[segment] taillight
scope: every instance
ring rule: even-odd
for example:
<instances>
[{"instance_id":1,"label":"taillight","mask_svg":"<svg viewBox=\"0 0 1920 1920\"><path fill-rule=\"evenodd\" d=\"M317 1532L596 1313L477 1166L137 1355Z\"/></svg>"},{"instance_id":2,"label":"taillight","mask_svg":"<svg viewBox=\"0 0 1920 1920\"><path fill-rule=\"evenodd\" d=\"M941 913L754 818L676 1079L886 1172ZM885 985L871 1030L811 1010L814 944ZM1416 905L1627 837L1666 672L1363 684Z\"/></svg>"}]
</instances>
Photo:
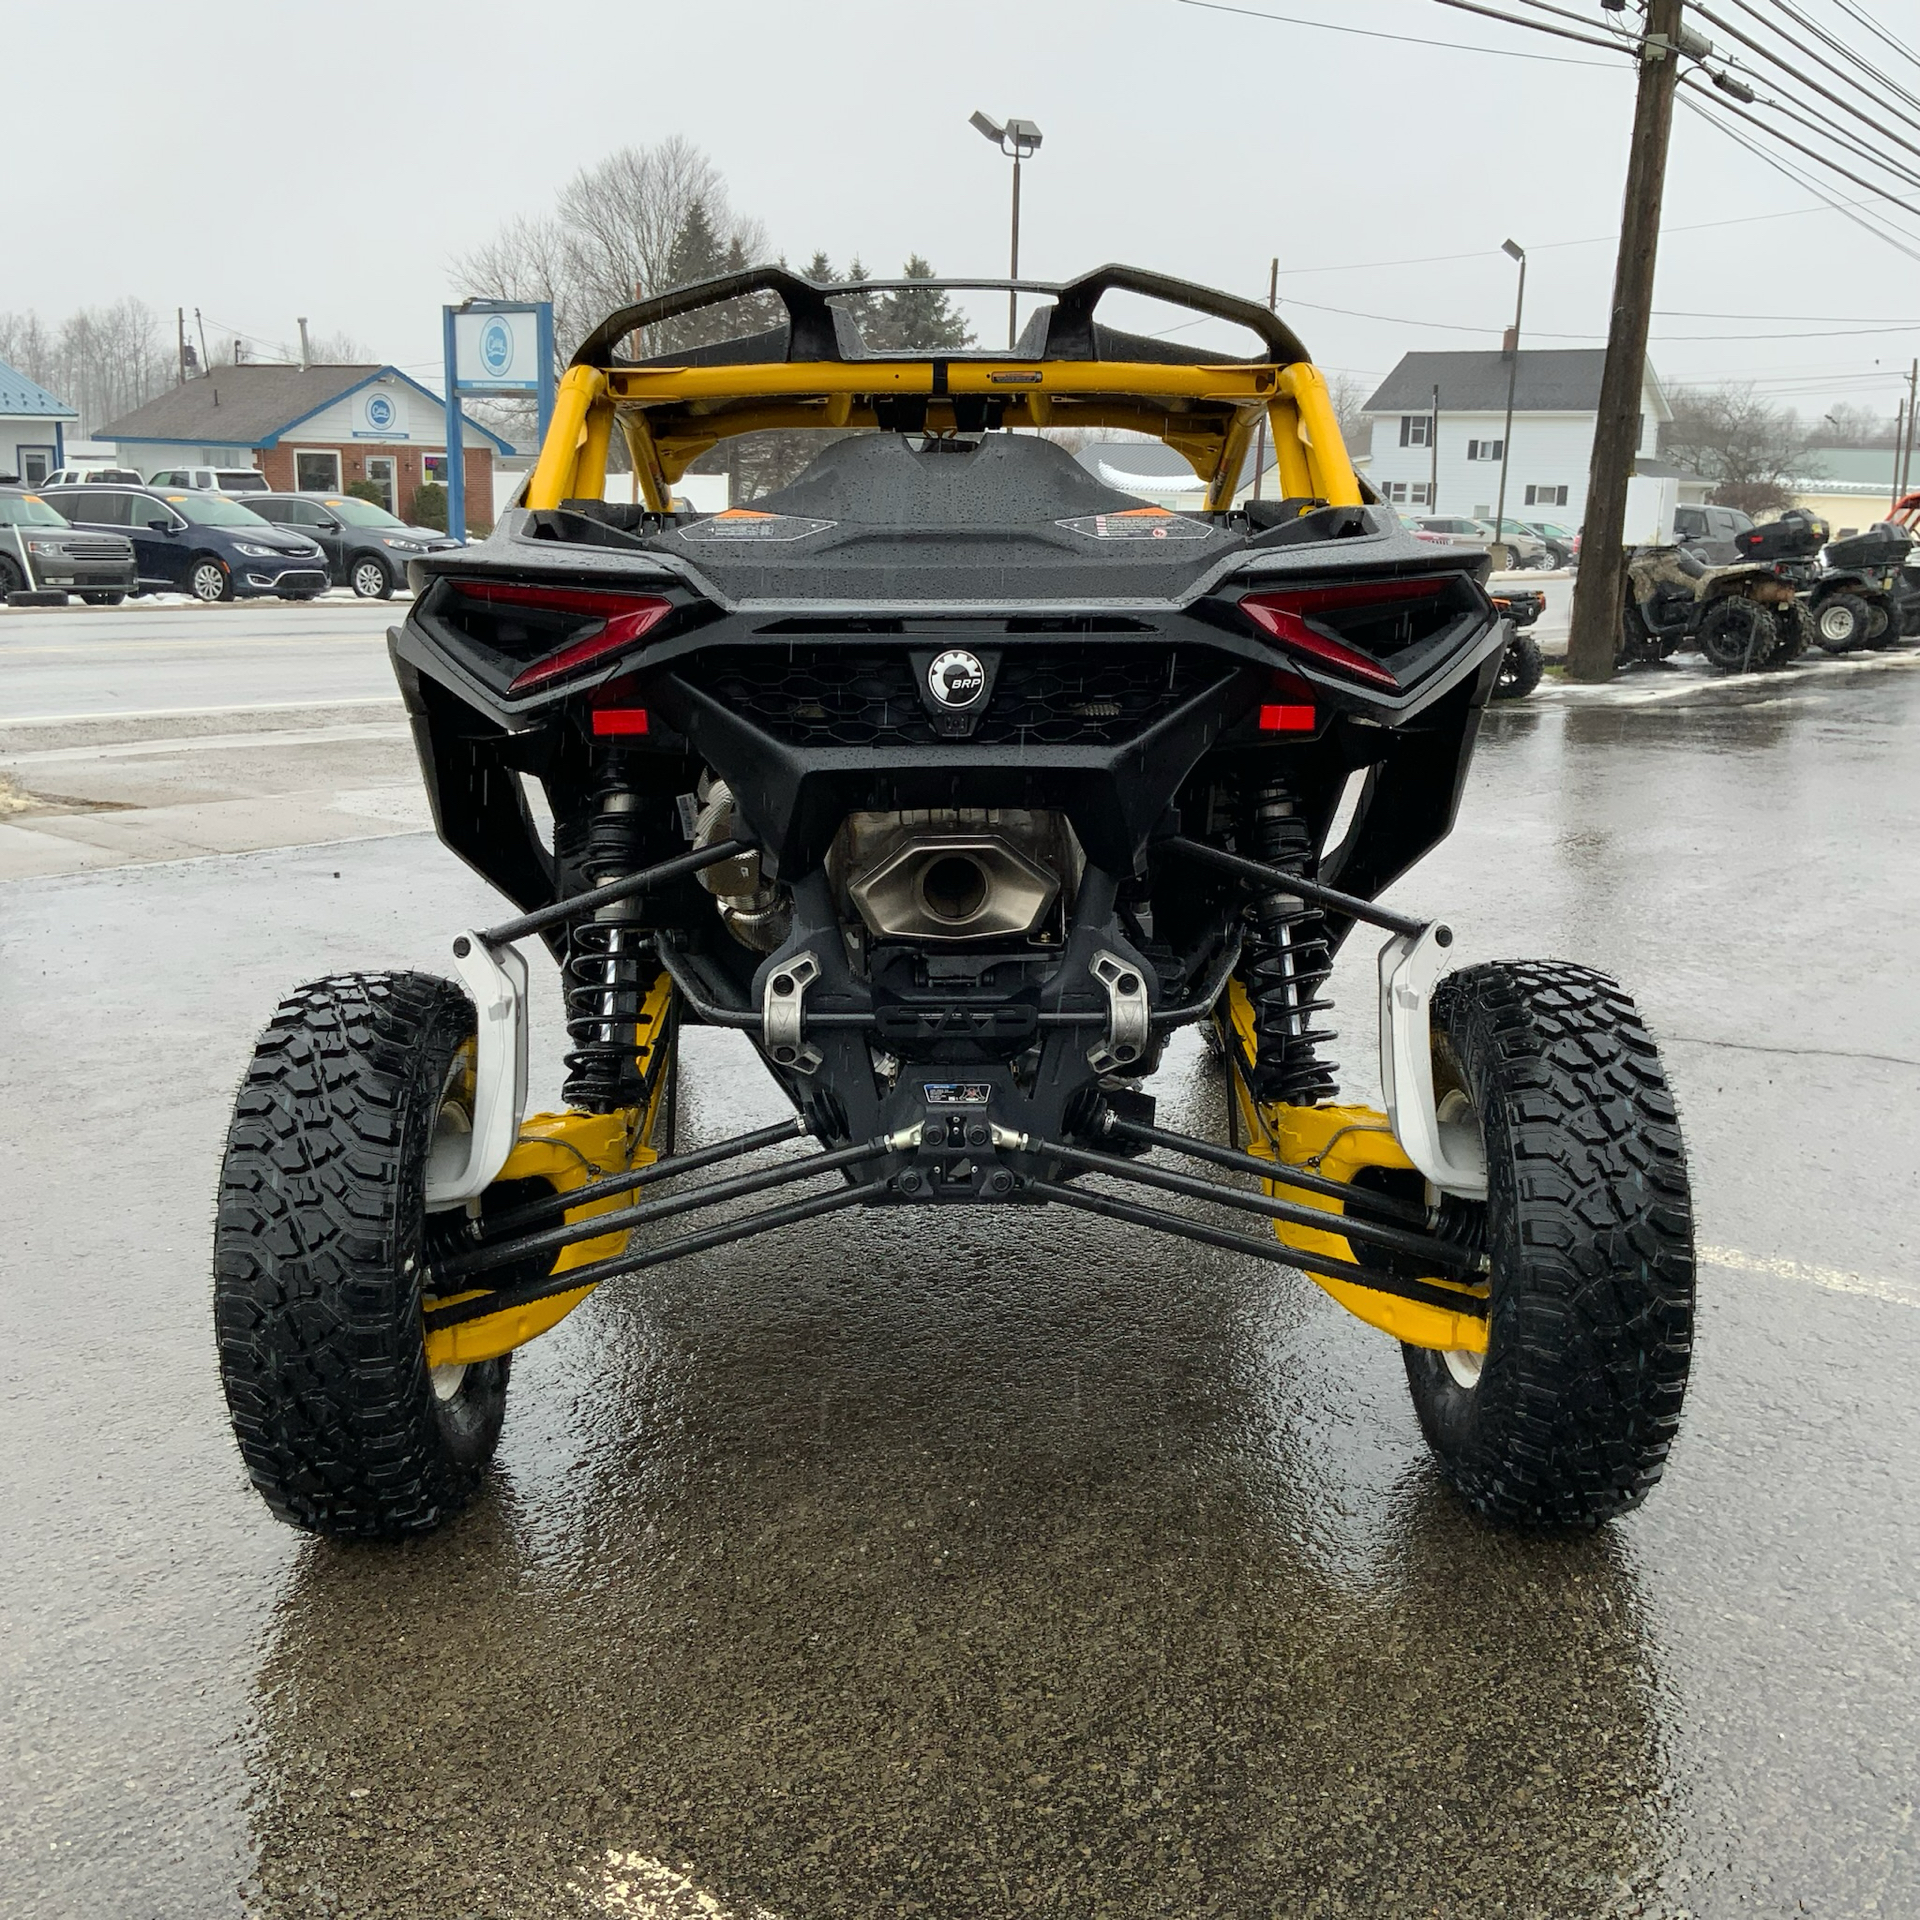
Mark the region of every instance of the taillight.
<instances>
[{"instance_id":1,"label":"taillight","mask_svg":"<svg viewBox=\"0 0 1920 1920\"><path fill-rule=\"evenodd\" d=\"M1273 673L1265 698L1258 708L1257 725L1261 732L1311 732L1316 728L1317 716L1312 686L1295 673L1283 670Z\"/></svg>"},{"instance_id":2,"label":"taillight","mask_svg":"<svg viewBox=\"0 0 1920 1920\"><path fill-rule=\"evenodd\" d=\"M1417 639L1408 617L1424 611L1442 613L1442 603L1453 591L1456 576L1445 575L1306 586L1281 592L1248 595L1238 603L1242 611L1270 637L1292 653L1381 688L1398 691L1402 683L1398 676L1378 659L1334 636L1327 615L1366 627L1386 619L1408 628L1386 646L1393 652Z\"/></svg>"},{"instance_id":3,"label":"taillight","mask_svg":"<svg viewBox=\"0 0 1920 1920\"><path fill-rule=\"evenodd\" d=\"M521 693L581 669L638 641L672 611L672 601L613 591L489 581L461 581L455 587L457 599L493 615L524 611L533 630L518 644L542 648L540 655L509 682L509 693Z\"/></svg>"}]
</instances>

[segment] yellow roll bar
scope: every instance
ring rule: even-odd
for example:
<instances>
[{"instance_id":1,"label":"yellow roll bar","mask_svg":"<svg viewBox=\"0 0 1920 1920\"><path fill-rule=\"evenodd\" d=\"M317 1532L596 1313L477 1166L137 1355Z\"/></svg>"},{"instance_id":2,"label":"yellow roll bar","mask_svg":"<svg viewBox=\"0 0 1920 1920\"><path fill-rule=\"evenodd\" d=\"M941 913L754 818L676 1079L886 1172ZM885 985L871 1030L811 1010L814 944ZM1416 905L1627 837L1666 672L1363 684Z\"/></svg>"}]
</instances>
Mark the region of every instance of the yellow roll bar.
<instances>
[{"instance_id":1,"label":"yellow roll bar","mask_svg":"<svg viewBox=\"0 0 1920 1920\"><path fill-rule=\"evenodd\" d=\"M955 402L996 401L1005 427L1079 426L1145 431L1180 452L1207 486L1206 512L1230 507L1246 449L1264 412L1272 431L1283 496L1356 506L1363 498L1322 374L1309 363L1237 365L931 358L699 366L571 367L559 382L553 419L528 486L526 506L550 510L568 498L603 498L609 440L619 425L648 508L666 511L671 487L692 461L726 437L769 429L874 429L884 402L924 399L929 433L960 431Z\"/></svg>"}]
</instances>

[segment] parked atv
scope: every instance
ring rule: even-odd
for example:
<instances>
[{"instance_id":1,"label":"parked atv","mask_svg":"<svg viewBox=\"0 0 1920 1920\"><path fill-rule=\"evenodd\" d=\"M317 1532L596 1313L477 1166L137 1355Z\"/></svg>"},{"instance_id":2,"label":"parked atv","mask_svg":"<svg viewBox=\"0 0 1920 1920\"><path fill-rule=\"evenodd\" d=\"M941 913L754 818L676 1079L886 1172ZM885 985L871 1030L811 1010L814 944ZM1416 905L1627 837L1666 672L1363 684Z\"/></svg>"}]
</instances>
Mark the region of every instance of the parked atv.
<instances>
[{"instance_id":1,"label":"parked atv","mask_svg":"<svg viewBox=\"0 0 1920 1920\"><path fill-rule=\"evenodd\" d=\"M1110 1257L1152 1263L1162 1235L1289 1271L1401 1346L1413 1410L1442 1477L1473 1512L1514 1527L1588 1529L1638 1505L1661 1476L1682 1415L1695 1310L1687 1155L1655 1042L1624 988L1592 967L1557 959L1459 963L1449 925L1376 900L1450 833L1506 643L1480 550L1419 544L1354 473L1324 376L1266 305L1113 265L1066 284L1020 286L1037 305L1016 348L904 353L869 346L835 288L759 267L622 307L585 338L563 378L536 468L488 541L410 563L416 595L389 640L441 840L513 903L499 924L453 934L450 971L332 974L287 994L261 1038L237 1100L218 1192L214 1295L220 1373L246 1470L282 1520L327 1535L388 1539L432 1529L480 1490L504 1420L511 1357L605 1285L812 1221L809 1285L858 1289L862 1242L828 1215L883 1214L889 1259L946 1287L1020 1288L1023 1245L1056 1260L1073 1237L1033 1233L1043 1206L1121 1222ZM674 1140L677 1034L686 1023L736 1031L763 1062L788 1116L727 1140ZM1203 509L1177 514L1107 486L1036 429L1127 421L1162 433L1203 479ZM717 515L676 512L673 485L717 441L766 428L826 430L818 457L789 485ZM1377 932L1380 1109L1341 1100L1321 1016L1336 951L1361 929ZM1159 1127L1146 1085L1179 1030L1212 1026L1225 1072L1230 1138ZM569 1046L558 1111L528 1114L530 972L520 944L538 937L557 960ZM1245 330L1251 350L1229 359L1098 322L1104 294L1145 295ZM643 362L625 355L677 318L732 307L766 330ZM1257 419L1269 424L1286 494L1272 515L1232 510L1241 458ZM628 1316L607 1314L571 1350L592 1367L577 1390L618 1390ZM630 452L637 501L604 498L613 435ZM1373 1420L1370 1369L1346 1416Z\"/></svg>"},{"instance_id":2,"label":"parked atv","mask_svg":"<svg viewBox=\"0 0 1920 1920\"><path fill-rule=\"evenodd\" d=\"M1905 631L1908 601L1916 596L1908 583L1906 562L1915 539L1906 529L1883 521L1862 533L1826 544L1805 593L1813 614L1816 642L1834 655L1860 647L1876 649L1893 646Z\"/></svg>"},{"instance_id":3,"label":"parked atv","mask_svg":"<svg viewBox=\"0 0 1920 1920\"><path fill-rule=\"evenodd\" d=\"M1711 664L1723 671L1756 671L1779 666L1805 651L1811 619L1799 605L1794 586L1771 564L1745 563L1713 568L1684 546L1665 546L1636 549L1628 565L1630 589L1624 607L1620 664L1657 662L1687 648L1697 648Z\"/></svg>"},{"instance_id":4,"label":"parked atv","mask_svg":"<svg viewBox=\"0 0 1920 1920\"><path fill-rule=\"evenodd\" d=\"M1523 699L1536 689L1544 674L1546 664L1538 642L1526 629L1536 623L1544 611L1546 595L1537 589L1505 589L1492 596L1494 606L1509 622L1510 636L1493 689L1492 698L1503 701Z\"/></svg>"}]
</instances>

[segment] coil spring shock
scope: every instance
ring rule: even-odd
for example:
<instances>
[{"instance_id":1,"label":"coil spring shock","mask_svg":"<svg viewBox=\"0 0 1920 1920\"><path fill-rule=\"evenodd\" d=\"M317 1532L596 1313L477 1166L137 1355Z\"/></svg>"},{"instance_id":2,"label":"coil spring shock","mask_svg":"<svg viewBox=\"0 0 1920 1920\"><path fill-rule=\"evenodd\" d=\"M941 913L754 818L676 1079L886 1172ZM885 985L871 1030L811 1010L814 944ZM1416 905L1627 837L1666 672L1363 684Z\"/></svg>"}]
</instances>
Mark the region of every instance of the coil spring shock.
<instances>
[{"instance_id":1,"label":"coil spring shock","mask_svg":"<svg viewBox=\"0 0 1920 1920\"><path fill-rule=\"evenodd\" d=\"M1308 1106L1330 1101L1338 1091L1333 1067L1319 1059L1318 1046L1335 1038L1333 1031L1313 1027L1314 1018L1332 1005L1320 994L1332 970L1331 945L1322 910L1278 889L1253 901L1248 909L1251 934L1246 979L1256 1018L1257 1049L1252 1089L1259 1101ZM1250 857L1307 877L1314 857L1310 834L1285 783L1274 781L1260 783L1248 797L1245 826Z\"/></svg>"},{"instance_id":2,"label":"coil spring shock","mask_svg":"<svg viewBox=\"0 0 1920 1920\"><path fill-rule=\"evenodd\" d=\"M643 909L636 898L601 907L592 920L571 926L563 971L567 1029L573 1045L565 1056L564 1102L577 1110L606 1114L634 1104L640 1092L636 1055L636 1027L644 997L653 980L652 941L642 922ZM616 766L604 775L594 797L594 810L580 864L585 885L597 887L644 866L640 799Z\"/></svg>"}]
</instances>

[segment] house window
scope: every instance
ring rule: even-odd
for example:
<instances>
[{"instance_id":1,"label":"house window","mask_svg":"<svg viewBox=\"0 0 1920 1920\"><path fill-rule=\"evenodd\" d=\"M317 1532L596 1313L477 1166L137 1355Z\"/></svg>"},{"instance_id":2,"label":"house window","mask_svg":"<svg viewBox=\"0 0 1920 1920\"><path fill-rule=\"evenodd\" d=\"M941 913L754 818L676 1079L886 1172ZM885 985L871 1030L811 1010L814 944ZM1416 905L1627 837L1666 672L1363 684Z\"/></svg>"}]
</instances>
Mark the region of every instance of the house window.
<instances>
[{"instance_id":1,"label":"house window","mask_svg":"<svg viewBox=\"0 0 1920 1920\"><path fill-rule=\"evenodd\" d=\"M1401 416L1400 429L1400 446L1424 447L1431 443L1432 416Z\"/></svg>"},{"instance_id":2,"label":"house window","mask_svg":"<svg viewBox=\"0 0 1920 1920\"><path fill-rule=\"evenodd\" d=\"M28 488L42 486L55 467L54 447L21 445L16 448L21 483Z\"/></svg>"},{"instance_id":3,"label":"house window","mask_svg":"<svg viewBox=\"0 0 1920 1920\"><path fill-rule=\"evenodd\" d=\"M1382 488L1388 504L1406 504L1408 499L1408 482L1382 482Z\"/></svg>"},{"instance_id":4,"label":"house window","mask_svg":"<svg viewBox=\"0 0 1920 1920\"><path fill-rule=\"evenodd\" d=\"M423 482L445 486L447 481L447 456L443 453L439 454L427 453L421 456Z\"/></svg>"},{"instance_id":5,"label":"house window","mask_svg":"<svg viewBox=\"0 0 1920 1920\"><path fill-rule=\"evenodd\" d=\"M1410 504L1418 506L1430 506L1430 482L1412 483L1410 490Z\"/></svg>"},{"instance_id":6,"label":"house window","mask_svg":"<svg viewBox=\"0 0 1920 1920\"><path fill-rule=\"evenodd\" d=\"M1504 457L1504 439L1483 440L1477 439L1470 439L1467 444L1467 456L1468 460L1497 461Z\"/></svg>"},{"instance_id":7,"label":"house window","mask_svg":"<svg viewBox=\"0 0 1920 1920\"><path fill-rule=\"evenodd\" d=\"M1567 506L1569 490L1567 485L1530 485L1525 489L1525 503L1529 506Z\"/></svg>"},{"instance_id":8,"label":"house window","mask_svg":"<svg viewBox=\"0 0 1920 1920\"><path fill-rule=\"evenodd\" d=\"M342 490L340 455L336 450L296 451L295 458L295 490L302 492L326 492L337 493Z\"/></svg>"}]
</instances>

